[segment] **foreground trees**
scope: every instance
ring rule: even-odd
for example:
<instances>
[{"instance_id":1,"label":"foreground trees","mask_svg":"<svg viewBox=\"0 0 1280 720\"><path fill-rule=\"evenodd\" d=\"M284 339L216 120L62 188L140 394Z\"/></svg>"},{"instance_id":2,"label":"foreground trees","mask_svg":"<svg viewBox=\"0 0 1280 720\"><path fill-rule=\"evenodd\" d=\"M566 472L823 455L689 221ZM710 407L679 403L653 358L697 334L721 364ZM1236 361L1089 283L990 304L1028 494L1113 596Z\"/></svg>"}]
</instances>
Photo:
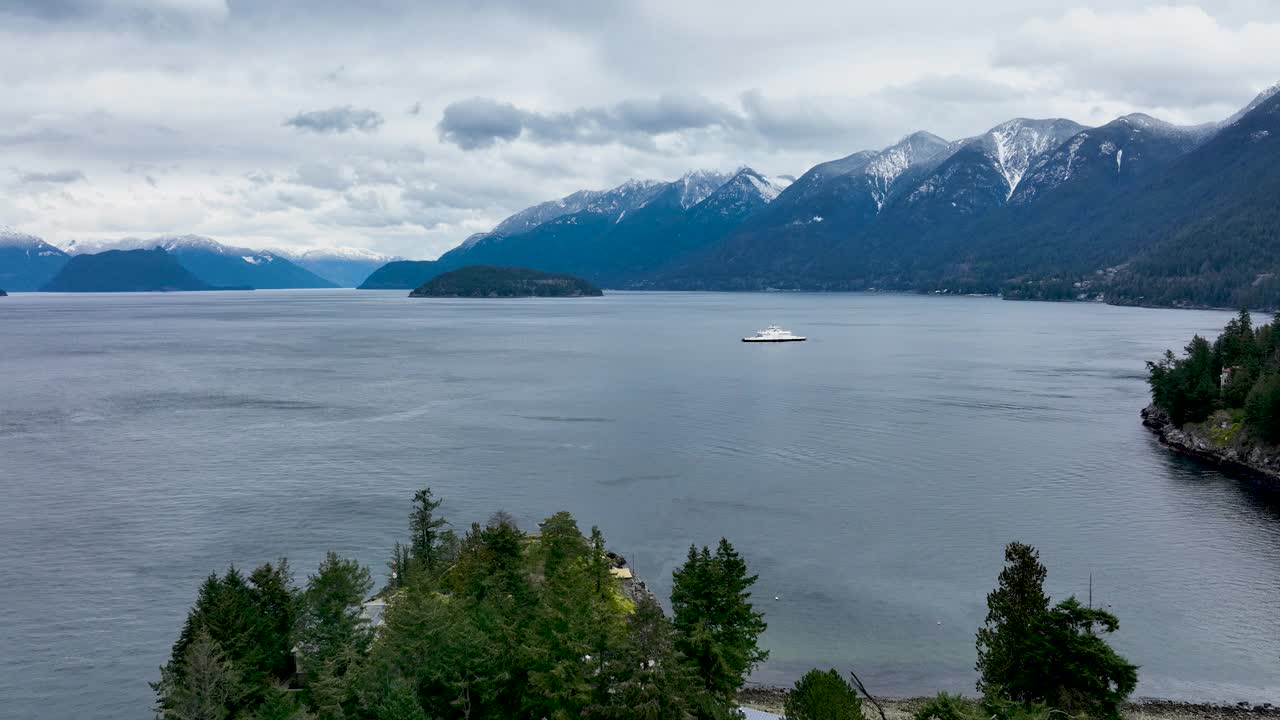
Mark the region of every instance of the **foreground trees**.
<instances>
[{"instance_id":1,"label":"foreground trees","mask_svg":"<svg viewBox=\"0 0 1280 720\"><path fill-rule=\"evenodd\" d=\"M392 581L377 597L386 603L380 626L372 627L364 605L374 587L368 568L330 552L301 589L294 586L286 563L264 565L246 579L234 569L206 581L156 688L158 714L166 720L255 718L261 720L388 720L536 718L570 719L712 720L736 716L736 692L750 669L766 656L756 642L765 625L750 603L751 576L742 557L723 539L716 550L691 550L689 563L675 572L677 622L673 623L647 593L627 594L612 574L602 535L596 527L586 537L569 513L556 513L534 534L525 534L508 514L498 513L457 540L438 513L441 502L427 489L415 495L408 542L392 551Z\"/></svg>"},{"instance_id":2,"label":"foreground trees","mask_svg":"<svg viewBox=\"0 0 1280 720\"><path fill-rule=\"evenodd\" d=\"M745 562L728 541L722 538L714 554L706 546L699 550L691 546L684 566L676 570L673 576L672 604L675 628L678 632L677 648L694 661L703 687L710 697L726 705L732 705L736 693L751 670L768 657L768 652L758 646L758 639L767 627L762 614L754 610L749 589L758 580L756 575L748 575Z\"/></svg>"},{"instance_id":3,"label":"foreground trees","mask_svg":"<svg viewBox=\"0 0 1280 720\"><path fill-rule=\"evenodd\" d=\"M798 681L785 702L785 717L789 720L864 720L861 703L856 691L836 670L821 671L814 668Z\"/></svg>"}]
</instances>

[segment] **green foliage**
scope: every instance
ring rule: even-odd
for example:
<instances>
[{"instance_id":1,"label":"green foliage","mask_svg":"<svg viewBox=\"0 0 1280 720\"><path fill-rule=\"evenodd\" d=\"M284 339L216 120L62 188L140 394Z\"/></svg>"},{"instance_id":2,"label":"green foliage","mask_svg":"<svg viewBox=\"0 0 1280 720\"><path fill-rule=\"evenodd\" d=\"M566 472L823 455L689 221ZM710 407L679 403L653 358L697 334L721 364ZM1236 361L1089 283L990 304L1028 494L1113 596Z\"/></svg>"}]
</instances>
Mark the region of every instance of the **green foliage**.
<instances>
[{"instance_id":1,"label":"green foliage","mask_svg":"<svg viewBox=\"0 0 1280 720\"><path fill-rule=\"evenodd\" d=\"M943 692L932 698L912 715L915 720L985 720L976 703L960 696Z\"/></svg>"},{"instance_id":2,"label":"green foliage","mask_svg":"<svg viewBox=\"0 0 1280 720\"><path fill-rule=\"evenodd\" d=\"M262 702L251 716L252 720L311 720L312 716L300 704L296 692L289 690L285 684L279 684L268 691L265 695Z\"/></svg>"},{"instance_id":3,"label":"green foliage","mask_svg":"<svg viewBox=\"0 0 1280 720\"><path fill-rule=\"evenodd\" d=\"M163 720L223 720L231 718L244 697L245 689L236 670L206 629L201 627L192 634L177 662L162 668L160 681L153 685L158 697L157 716Z\"/></svg>"},{"instance_id":4,"label":"green foliage","mask_svg":"<svg viewBox=\"0 0 1280 720\"><path fill-rule=\"evenodd\" d=\"M1213 345L1196 335L1187 346L1184 356L1180 358L1169 352L1158 362L1147 363L1153 403L1165 411L1176 426L1203 421L1218 409L1243 409L1246 428L1250 437L1269 443L1280 443L1280 382L1276 379L1280 371L1276 343L1280 333L1280 319L1260 328L1254 328L1249 310L1241 310L1238 316L1228 323Z\"/></svg>"},{"instance_id":5,"label":"green foliage","mask_svg":"<svg viewBox=\"0 0 1280 720\"><path fill-rule=\"evenodd\" d=\"M722 537L714 556L706 546L700 551L691 545L685 565L673 572L672 604L675 627L678 633L677 648L695 663L704 688L713 699L730 703L750 671L768 657L768 652L758 646L758 639L767 627L762 613L756 612L750 600L750 587L758 580L756 575L748 575L745 562L728 541Z\"/></svg>"},{"instance_id":6,"label":"green foliage","mask_svg":"<svg viewBox=\"0 0 1280 720\"><path fill-rule=\"evenodd\" d=\"M855 689L834 669L823 671L812 669L796 682L786 701L784 713L787 720L864 720L860 700Z\"/></svg>"},{"instance_id":7,"label":"green foliage","mask_svg":"<svg viewBox=\"0 0 1280 720\"><path fill-rule=\"evenodd\" d=\"M1065 717L1065 712L1053 710L1043 703L1024 703L989 695L980 701L971 700L964 697L943 692L931 699L913 715L915 720L1050 720Z\"/></svg>"},{"instance_id":8,"label":"green foliage","mask_svg":"<svg viewBox=\"0 0 1280 720\"><path fill-rule=\"evenodd\" d=\"M275 683L288 679L292 672L291 638L295 615L295 594L287 561L281 560L277 565L265 564L254 571L247 580L236 568L231 568L221 577L210 575L202 585L195 604L173 649L165 671L174 683L181 684L187 671L186 656L191 646L202 633L208 636L220 655L235 671L240 691L227 710L233 714L256 706Z\"/></svg>"},{"instance_id":9,"label":"green foliage","mask_svg":"<svg viewBox=\"0 0 1280 720\"><path fill-rule=\"evenodd\" d=\"M1272 444L1280 443L1280 374L1270 372L1264 376L1251 387L1244 403L1245 421L1259 439Z\"/></svg>"},{"instance_id":10,"label":"green foliage","mask_svg":"<svg viewBox=\"0 0 1280 720\"><path fill-rule=\"evenodd\" d=\"M1270 419L1272 414L1270 383L1277 370L1276 343L1278 325L1274 322L1256 330L1248 310L1240 310L1240 314L1226 326L1212 346L1203 337L1193 337L1183 358L1166 351L1159 363L1147 363L1152 402L1166 412L1173 423L1179 426L1202 421L1218 409L1246 409L1245 420L1255 436L1276 443L1278 431Z\"/></svg>"},{"instance_id":11,"label":"green foliage","mask_svg":"<svg viewBox=\"0 0 1280 720\"><path fill-rule=\"evenodd\" d=\"M1119 718L1119 706L1137 686L1137 668L1115 652L1099 634L1115 632L1119 621L1107 611L1086 607L1073 597L1058 604L1037 622L1037 641L1023 660L1024 672L1030 679L1024 701L1041 702L1070 714L1096 718Z\"/></svg>"},{"instance_id":12,"label":"green foliage","mask_svg":"<svg viewBox=\"0 0 1280 720\"><path fill-rule=\"evenodd\" d=\"M435 514L443 500L434 499L431 488L426 488L415 493L413 509L409 516L411 537L410 552L414 569L433 576L441 570L442 559L442 529L448 524L445 519Z\"/></svg>"},{"instance_id":13,"label":"green foliage","mask_svg":"<svg viewBox=\"0 0 1280 720\"><path fill-rule=\"evenodd\" d=\"M309 662L324 662L336 660L351 650L360 651L368 644L370 633L361 615L361 604L374 585L368 569L353 560L343 559L331 550L322 562L316 574L309 576L307 586L301 595L298 628L298 643Z\"/></svg>"},{"instance_id":14,"label":"green foliage","mask_svg":"<svg viewBox=\"0 0 1280 720\"><path fill-rule=\"evenodd\" d=\"M1023 659L1036 638L1036 622L1048 611L1049 600L1042 587L1048 571L1040 562L1037 551L1029 545L1013 541L1005 549L1005 567L999 575L997 587L987 597L988 613L984 627L977 632L977 670L980 675L978 690L982 692L997 691L1012 698L1026 699L1027 691L1021 686L1030 680L1023 672Z\"/></svg>"},{"instance_id":15,"label":"green foliage","mask_svg":"<svg viewBox=\"0 0 1280 720\"><path fill-rule=\"evenodd\" d=\"M604 720L693 720L693 709L711 705L703 695L699 681L687 659L677 651L675 630L656 602L644 599L636 607L635 612L628 620L624 638L619 646L609 652L600 685L592 705L587 708L586 717Z\"/></svg>"},{"instance_id":16,"label":"green foliage","mask_svg":"<svg viewBox=\"0 0 1280 720\"><path fill-rule=\"evenodd\" d=\"M391 683L377 710L376 716L377 720L427 720L427 716L419 700L418 694L411 683L403 680L399 680Z\"/></svg>"},{"instance_id":17,"label":"green foliage","mask_svg":"<svg viewBox=\"0 0 1280 720\"><path fill-rule=\"evenodd\" d=\"M527 537L508 514L500 512L456 542L436 513L440 503L425 490L415 497L411 542L392 551L392 570L411 564L438 570L412 573L412 581L392 584L380 627L372 630L362 617L361 606L373 586L368 569L330 552L301 591L294 590L287 563L260 567L246 580L236 569L206 580L170 661L155 686L161 718L227 720L419 720L456 717L491 720L519 717L555 719L728 720L737 716L734 691L751 665L765 656L754 643L764 624L750 606L746 565L725 540L713 556L706 550L689 570L703 585L684 584L686 612L717 613L694 622L698 634L690 645L716 657L717 693L709 692L698 665L678 648L686 639L655 603L642 595L636 604L623 598L598 527L585 538L570 514L558 513L541 524L541 534ZM291 660L297 647L297 675Z\"/></svg>"},{"instance_id":18,"label":"green foliage","mask_svg":"<svg viewBox=\"0 0 1280 720\"><path fill-rule=\"evenodd\" d=\"M1006 566L998 579L998 587L989 595L987 624L977 633L979 688L990 705L1003 707L1006 715L1012 703L1025 709L1040 704L1074 715L1101 718L1117 718L1120 704L1136 688L1137 670L1109 646L1100 634L1114 632L1118 627L1118 619L1105 611L1083 606L1073 596L1051 608L1042 586L1047 573L1033 547L1015 542L1006 546Z\"/></svg>"}]
</instances>

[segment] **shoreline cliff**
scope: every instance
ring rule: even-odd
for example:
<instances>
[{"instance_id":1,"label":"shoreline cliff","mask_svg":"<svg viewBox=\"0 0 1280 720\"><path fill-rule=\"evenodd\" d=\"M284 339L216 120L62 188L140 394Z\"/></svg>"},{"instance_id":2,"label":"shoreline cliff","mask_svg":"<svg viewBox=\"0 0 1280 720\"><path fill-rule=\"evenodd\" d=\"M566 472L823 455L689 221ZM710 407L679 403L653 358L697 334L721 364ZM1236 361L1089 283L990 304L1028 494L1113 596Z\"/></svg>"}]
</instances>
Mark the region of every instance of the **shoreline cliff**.
<instances>
[{"instance_id":1,"label":"shoreline cliff","mask_svg":"<svg viewBox=\"0 0 1280 720\"><path fill-rule=\"evenodd\" d=\"M1231 419L1217 413L1202 423L1188 424L1180 428L1174 425L1167 412L1153 404L1141 410L1142 424L1152 431L1164 446L1175 452L1211 464L1228 471L1243 475L1271 489L1280 490L1280 447L1255 444L1241 438Z\"/></svg>"}]
</instances>

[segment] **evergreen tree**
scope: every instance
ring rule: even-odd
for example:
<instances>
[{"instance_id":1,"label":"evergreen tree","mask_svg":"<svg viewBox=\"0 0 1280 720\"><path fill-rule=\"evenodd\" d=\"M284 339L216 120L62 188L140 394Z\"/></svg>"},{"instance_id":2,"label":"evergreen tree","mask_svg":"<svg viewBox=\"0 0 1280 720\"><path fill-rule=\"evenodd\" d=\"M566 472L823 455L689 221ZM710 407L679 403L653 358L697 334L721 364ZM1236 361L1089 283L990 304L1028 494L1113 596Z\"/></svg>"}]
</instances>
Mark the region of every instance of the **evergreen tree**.
<instances>
[{"instance_id":1,"label":"evergreen tree","mask_svg":"<svg viewBox=\"0 0 1280 720\"><path fill-rule=\"evenodd\" d=\"M735 696L749 672L769 654L758 646L758 638L766 628L762 613L756 612L750 601L750 589L758 576L748 575L745 562L728 541L722 538L714 556L706 546L700 551L691 545L686 563L673 574L672 603L675 627L678 633L677 648L694 663L705 690L716 702L731 707Z\"/></svg>"},{"instance_id":2,"label":"evergreen tree","mask_svg":"<svg viewBox=\"0 0 1280 720\"><path fill-rule=\"evenodd\" d=\"M322 661L339 656L348 649L363 649L369 638L368 626L361 616L361 604L372 589L373 582L368 570L356 561L344 559L331 551L322 562L316 574L309 576L307 585L301 596L298 633L299 643L308 659L314 658Z\"/></svg>"},{"instance_id":3,"label":"evergreen tree","mask_svg":"<svg viewBox=\"0 0 1280 720\"><path fill-rule=\"evenodd\" d=\"M261 703L251 715L251 720L312 720L312 717L299 703L295 692L289 690L285 684L279 684L269 690L265 695Z\"/></svg>"},{"instance_id":4,"label":"evergreen tree","mask_svg":"<svg viewBox=\"0 0 1280 720\"><path fill-rule=\"evenodd\" d=\"M407 583L408 575L412 565L412 556L409 548L397 541L393 547L391 559L387 563L387 567L390 572L388 586L394 590L404 587Z\"/></svg>"},{"instance_id":5,"label":"evergreen tree","mask_svg":"<svg viewBox=\"0 0 1280 720\"><path fill-rule=\"evenodd\" d=\"M376 715L377 720L427 720L427 716L423 708L416 691L411 683L402 679L391 682Z\"/></svg>"},{"instance_id":6,"label":"evergreen tree","mask_svg":"<svg viewBox=\"0 0 1280 720\"><path fill-rule=\"evenodd\" d=\"M1073 597L1060 603L1038 620L1036 640L1021 660L1025 677L1019 686L1025 688L1026 696L1020 700L1043 703L1072 715L1096 718L1118 719L1120 706L1137 685L1137 668L1115 652L1100 635L1118 629L1118 622L1114 615L1099 609L1086 607Z\"/></svg>"},{"instance_id":7,"label":"evergreen tree","mask_svg":"<svg viewBox=\"0 0 1280 720\"><path fill-rule=\"evenodd\" d=\"M261 654L261 670L268 679L268 683L288 681L293 671L292 657L293 635L296 622L296 593L287 560L282 558L275 566L267 563L254 570L249 579L250 595L258 620L255 643Z\"/></svg>"},{"instance_id":8,"label":"evergreen tree","mask_svg":"<svg viewBox=\"0 0 1280 720\"><path fill-rule=\"evenodd\" d=\"M641 598L628 621L625 637L605 667L605 681L596 692L593 704L587 708L585 716L593 720L694 720L694 710L707 705L699 680L687 659L676 650L675 630L655 601Z\"/></svg>"},{"instance_id":9,"label":"evergreen tree","mask_svg":"<svg viewBox=\"0 0 1280 720\"><path fill-rule=\"evenodd\" d=\"M1015 542L1006 547L1006 566L1000 575L997 588L988 597L989 611L986 626L977 632L979 685L992 716L1011 717L1020 713L1040 714L1039 705L1072 715L1100 718L1118 718L1118 707L1137 685L1137 668L1115 653L1099 634L1112 632L1119 626L1115 616L1102 610L1084 607L1072 596L1051 609L1043 588L1046 571L1033 547Z\"/></svg>"},{"instance_id":10,"label":"evergreen tree","mask_svg":"<svg viewBox=\"0 0 1280 720\"><path fill-rule=\"evenodd\" d=\"M1024 675L1022 660L1037 640L1038 624L1048 609L1050 601L1043 588L1047 572L1034 548L1020 542L1010 542L1005 549L1005 566L998 577L998 587L987 596L988 613L984 627L977 631L977 647L978 657L976 668L980 675L977 687L980 692L1004 696L1019 700L1029 700L1031 693L1025 685L1030 680Z\"/></svg>"},{"instance_id":11,"label":"evergreen tree","mask_svg":"<svg viewBox=\"0 0 1280 720\"><path fill-rule=\"evenodd\" d=\"M157 716L163 720L224 720L231 718L241 703L244 693L239 674L205 628L198 628L189 640L178 663L162 668L160 681L152 686L158 695Z\"/></svg>"},{"instance_id":12,"label":"evergreen tree","mask_svg":"<svg viewBox=\"0 0 1280 720\"><path fill-rule=\"evenodd\" d=\"M1244 403L1245 419L1256 437L1263 442L1274 444L1280 443L1280 375L1270 372L1250 388Z\"/></svg>"},{"instance_id":13,"label":"evergreen tree","mask_svg":"<svg viewBox=\"0 0 1280 720\"><path fill-rule=\"evenodd\" d=\"M587 547L581 532L572 516L567 512L561 511L542 522L539 548L543 557L543 573L549 579L565 571L565 566L570 566L569 571L573 571L587 556Z\"/></svg>"},{"instance_id":14,"label":"evergreen tree","mask_svg":"<svg viewBox=\"0 0 1280 720\"><path fill-rule=\"evenodd\" d=\"M796 682L785 703L784 713L787 720L864 720L861 703L856 691L836 670L821 671L813 668Z\"/></svg>"},{"instance_id":15,"label":"evergreen tree","mask_svg":"<svg viewBox=\"0 0 1280 720\"><path fill-rule=\"evenodd\" d=\"M411 535L410 550L412 558L417 568L433 576L440 570L440 551L441 529L449 523L444 519L435 515L443 500L434 499L430 488L425 488L415 493L413 509L409 516Z\"/></svg>"}]
</instances>

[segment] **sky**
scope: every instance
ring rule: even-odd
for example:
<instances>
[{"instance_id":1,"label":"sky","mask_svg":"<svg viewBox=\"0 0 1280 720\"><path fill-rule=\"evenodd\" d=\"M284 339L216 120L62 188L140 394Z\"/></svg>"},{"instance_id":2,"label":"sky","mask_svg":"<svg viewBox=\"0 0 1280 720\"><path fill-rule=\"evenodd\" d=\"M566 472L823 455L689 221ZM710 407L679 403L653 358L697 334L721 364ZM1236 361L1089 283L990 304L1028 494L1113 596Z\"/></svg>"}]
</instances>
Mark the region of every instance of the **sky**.
<instances>
[{"instance_id":1,"label":"sky","mask_svg":"<svg viewBox=\"0 0 1280 720\"><path fill-rule=\"evenodd\" d=\"M1092 126L1131 112L1144 112L1175 123L1202 123L1227 117L1280 77L1280 3L1273 0L1063 2L1043 0L895 0L891 1L615 0L0 0L0 223L54 242L193 233L253 248L360 247L409 258L430 259L524 207L586 188L607 188L631 178L673 179L692 169L732 170L745 164L767 174L799 175L818 162L889 144L918 129L953 139L972 136L1012 117L1065 117Z\"/></svg>"}]
</instances>

